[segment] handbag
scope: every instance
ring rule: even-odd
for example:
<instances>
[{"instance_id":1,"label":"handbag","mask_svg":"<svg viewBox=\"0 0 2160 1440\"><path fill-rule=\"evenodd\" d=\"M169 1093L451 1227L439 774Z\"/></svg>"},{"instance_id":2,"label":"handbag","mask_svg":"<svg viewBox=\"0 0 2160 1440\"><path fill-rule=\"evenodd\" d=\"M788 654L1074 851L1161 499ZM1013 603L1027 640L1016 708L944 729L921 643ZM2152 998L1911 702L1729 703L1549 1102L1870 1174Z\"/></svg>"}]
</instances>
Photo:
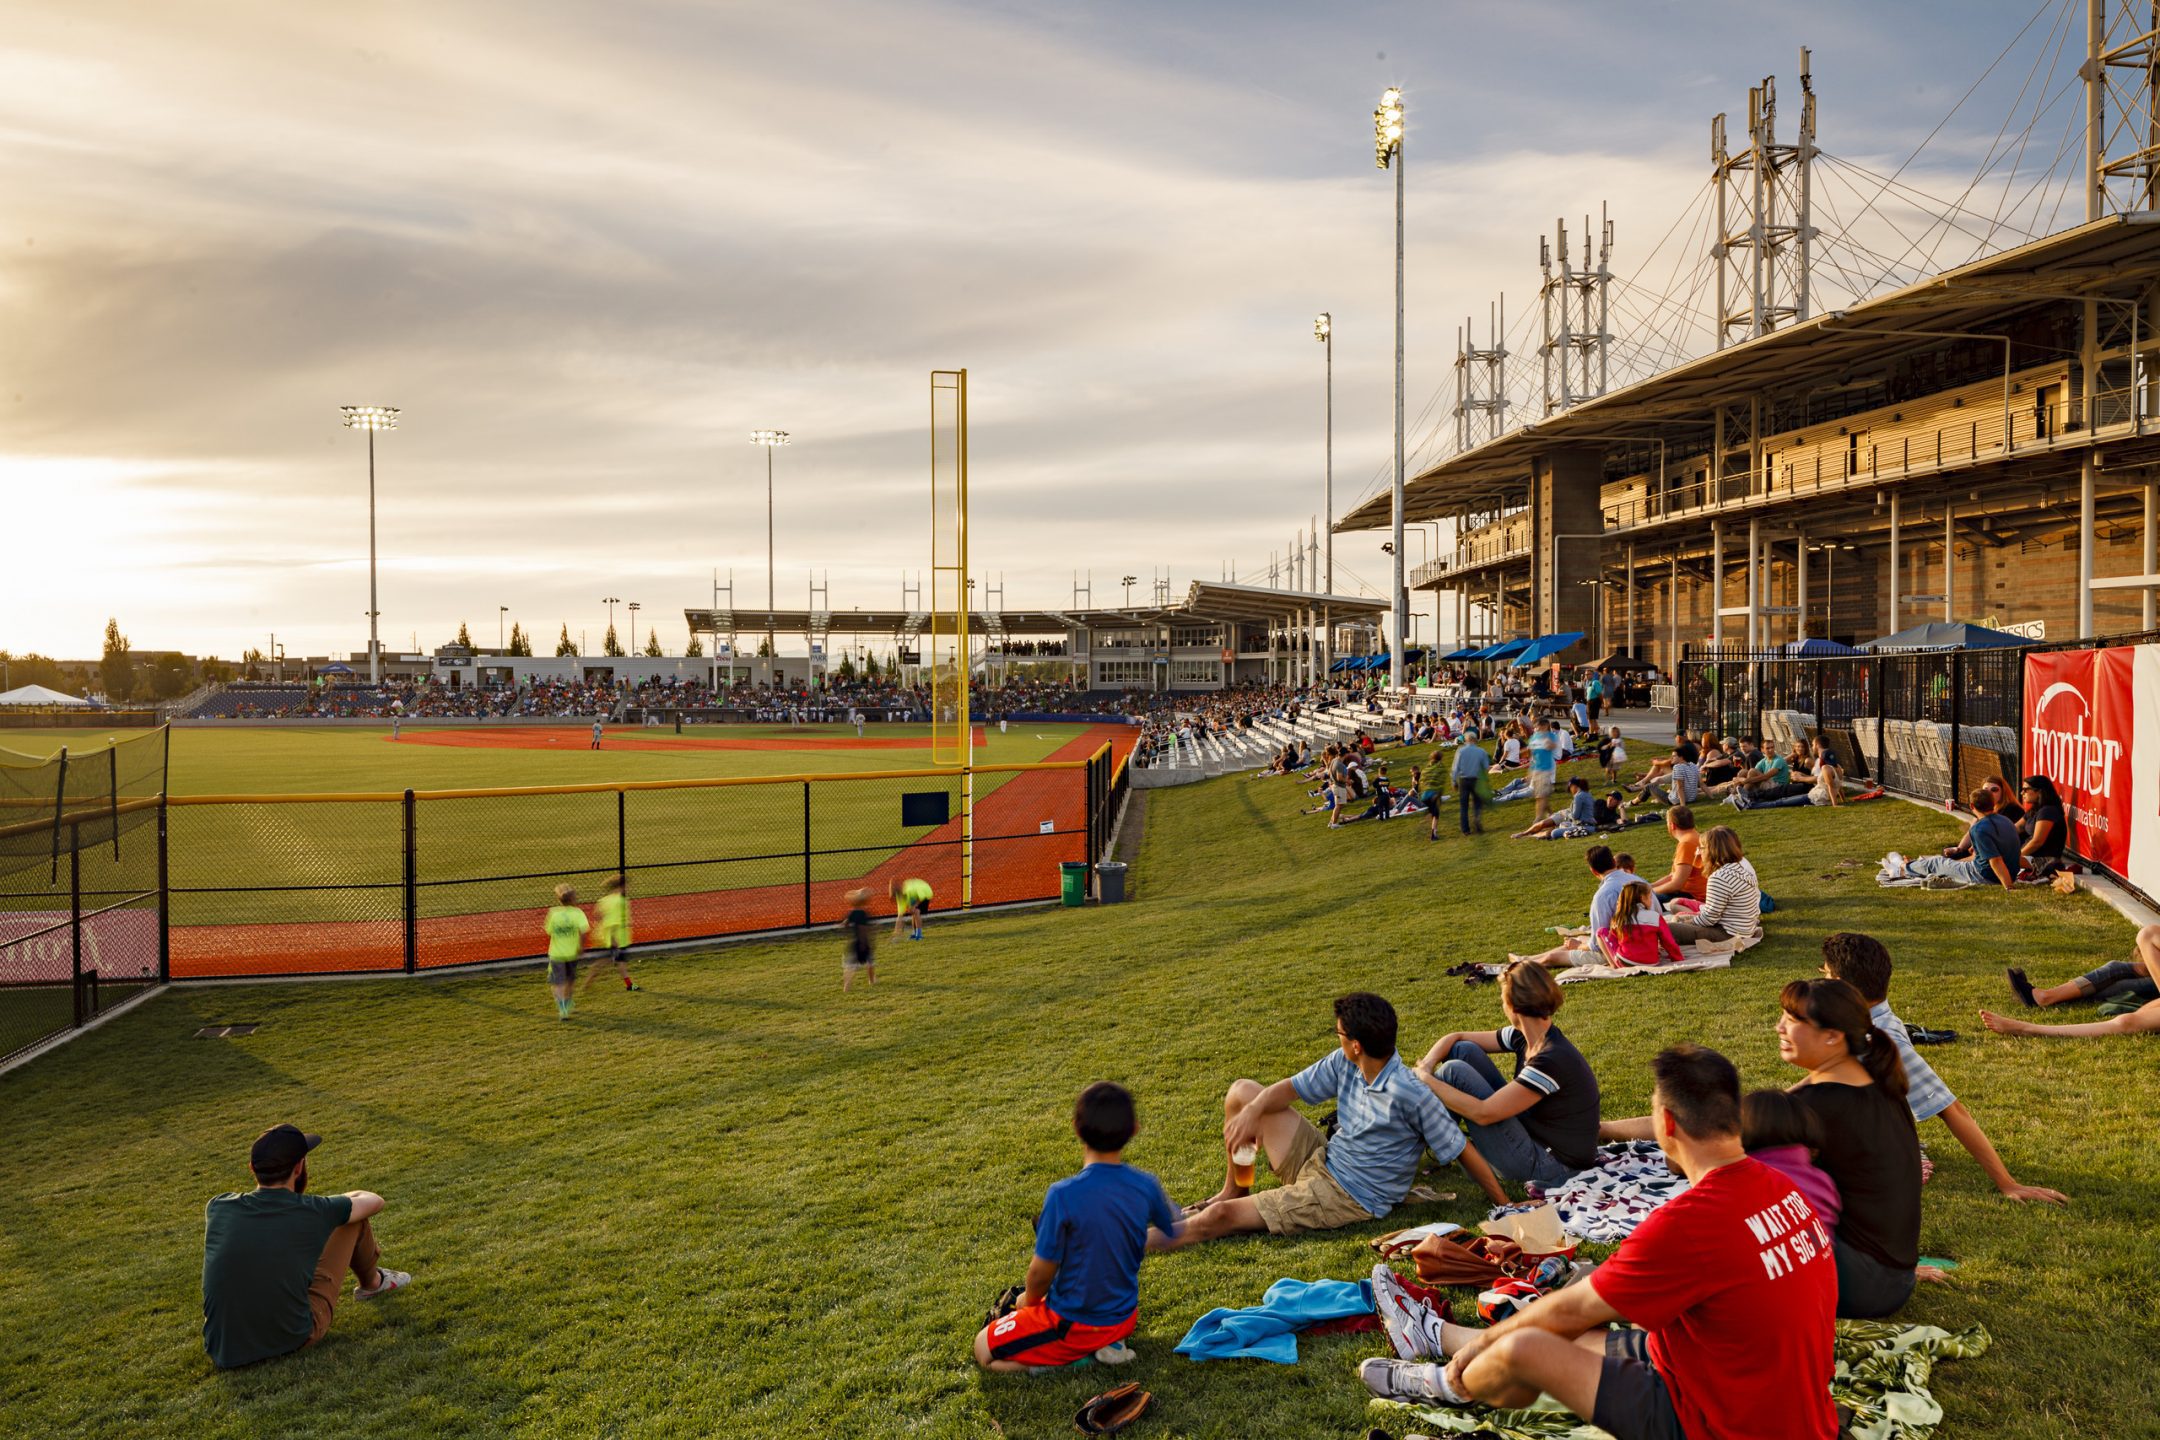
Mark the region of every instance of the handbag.
<instances>
[{"instance_id":1,"label":"handbag","mask_svg":"<svg viewBox=\"0 0 2160 1440\"><path fill-rule=\"evenodd\" d=\"M1422 1238L1410 1253L1420 1281L1428 1285L1468 1285L1482 1288L1499 1279L1517 1277L1531 1268L1519 1244L1503 1237L1486 1235L1467 1236L1464 1231Z\"/></svg>"}]
</instances>

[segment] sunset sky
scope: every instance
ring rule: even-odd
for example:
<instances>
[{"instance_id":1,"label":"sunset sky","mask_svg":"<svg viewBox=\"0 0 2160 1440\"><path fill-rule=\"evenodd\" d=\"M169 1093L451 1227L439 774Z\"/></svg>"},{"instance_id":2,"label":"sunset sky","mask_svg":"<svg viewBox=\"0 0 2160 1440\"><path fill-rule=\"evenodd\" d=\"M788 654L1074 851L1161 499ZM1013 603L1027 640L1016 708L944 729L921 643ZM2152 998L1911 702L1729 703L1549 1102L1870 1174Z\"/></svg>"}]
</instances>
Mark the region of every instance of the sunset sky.
<instances>
[{"instance_id":1,"label":"sunset sky","mask_svg":"<svg viewBox=\"0 0 2160 1440\"><path fill-rule=\"evenodd\" d=\"M1891 172L2033 17L2031 3L1583 4L706 3L455 0L328 7L282 0L0 0L0 649L91 656L108 614L141 646L231 656L275 633L294 656L365 648L366 441L337 423L341 403L404 407L379 449L384 644L441 644L463 619L491 643L500 604L548 644L563 622L598 645L605 594L640 600L673 653L715 567L734 568L739 605L764 604L764 459L747 432L778 426L779 602L804 605L810 568L828 571L835 607L897 605L901 573L927 566L927 372L971 369L975 572L1005 582L1008 607L1066 606L1077 567L1112 604L1120 574L1253 578L1320 506L1322 366L1313 313L1336 317L1336 504L1343 513L1381 484L1391 442L1392 182L1372 166L1370 110L1384 84L1407 90L1411 444L1448 422L1456 325L1504 289L1512 316L1531 312L1539 233L1612 203L1618 271L1630 275L1705 184L1709 119L1770 73L1797 121L1796 48L1812 44L1825 150ZM1952 196L1965 188L2043 47L2049 12L1903 177ZM1378 534L1339 539L1337 589L1385 591ZM2058 110L2033 143L2055 148Z\"/></svg>"}]
</instances>

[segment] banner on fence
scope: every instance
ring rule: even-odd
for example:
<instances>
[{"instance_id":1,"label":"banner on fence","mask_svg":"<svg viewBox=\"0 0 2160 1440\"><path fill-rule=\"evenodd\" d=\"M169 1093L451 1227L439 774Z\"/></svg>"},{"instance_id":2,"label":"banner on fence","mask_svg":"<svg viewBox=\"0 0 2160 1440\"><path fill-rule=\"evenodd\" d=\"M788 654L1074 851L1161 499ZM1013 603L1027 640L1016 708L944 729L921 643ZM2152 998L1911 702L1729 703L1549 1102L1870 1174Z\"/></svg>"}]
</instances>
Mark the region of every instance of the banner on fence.
<instances>
[{"instance_id":1,"label":"banner on fence","mask_svg":"<svg viewBox=\"0 0 2160 1440\"><path fill-rule=\"evenodd\" d=\"M2118 874L2149 894L2160 893L2160 754L2160 645L2029 653L2026 658L2024 732L2027 770L2053 779L2067 804L2074 848L2081 856Z\"/></svg>"}]
</instances>

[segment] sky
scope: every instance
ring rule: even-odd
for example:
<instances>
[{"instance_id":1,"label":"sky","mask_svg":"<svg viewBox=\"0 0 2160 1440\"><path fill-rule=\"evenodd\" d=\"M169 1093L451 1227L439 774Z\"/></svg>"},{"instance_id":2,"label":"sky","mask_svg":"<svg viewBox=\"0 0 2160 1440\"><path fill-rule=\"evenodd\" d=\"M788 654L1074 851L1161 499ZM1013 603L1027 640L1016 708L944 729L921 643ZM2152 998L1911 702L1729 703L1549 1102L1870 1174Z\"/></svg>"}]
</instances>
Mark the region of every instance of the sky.
<instances>
[{"instance_id":1,"label":"sky","mask_svg":"<svg viewBox=\"0 0 2160 1440\"><path fill-rule=\"evenodd\" d=\"M675 654L718 569L747 611L766 597L765 458L750 430L788 429L772 485L778 604L806 606L814 569L837 609L893 606L928 561L928 372L969 369L972 570L1013 609L1069 606L1077 570L1100 605L1121 600L1120 576L1259 580L1322 510L1325 373L1312 317L1332 312L1335 513L1384 485L1392 455L1393 180L1373 166L1370 111L1384 85L1405 90L1406 386L1411 449L1451 443L1456 328L1505 291L1513 323L1533 311L1539 235L1611 206L1621 353L1647 367L1685 347L1686 315L1654 300L1667 275L1701 274L1709 117L1745 114L1748 85L1776 73L1787 126L1797 119L1797 48L1812 45L1822 148L1846 160L1854 210L1875 173L1956 196L1995 155L2002 186L1966 203L2004 212L2058 144L2069 97L2009 162L2002 128L2075 67L2074 0L1757 3L1037 3L385 0L361 8L258 0L0 0L0 648L87 657L113 615L137 647L226 656L276 640L294 657L365 650L369 523L366 437L339 426L340 404L401 406L375 453L378 567L384 648L495 639L501 607L549 647L562 625L597 649L610 595L637 600ZM1380 534L1336 537L1336 590L1385 594ZM1888 230L1868 254L1900 259Z\"/></svg>"}]
</instances>

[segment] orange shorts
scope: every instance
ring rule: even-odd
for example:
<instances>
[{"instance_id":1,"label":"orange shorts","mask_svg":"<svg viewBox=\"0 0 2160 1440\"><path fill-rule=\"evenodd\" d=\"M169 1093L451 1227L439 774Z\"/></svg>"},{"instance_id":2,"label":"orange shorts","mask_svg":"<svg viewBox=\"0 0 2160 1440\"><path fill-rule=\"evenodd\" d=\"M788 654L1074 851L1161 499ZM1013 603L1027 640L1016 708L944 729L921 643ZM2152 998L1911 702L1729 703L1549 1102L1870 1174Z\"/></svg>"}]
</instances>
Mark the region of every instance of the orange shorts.
<instances>
[{"instance_id":1,"label":"orange shorts","mask_svg":"<svg viewBox=\"0 0 2160 1440\"><path fill-rule=\"evenodd\" d=\"M992 1359L1045 1367L1063 1366L1093 1355L1096 1350L1115 1344L1133 1333L1138 1313L1109 1326L1084 1325L1061 1318L1044 1303L1018 1309L994 1321L989 1329L989 1350Z\"/></svg>"}]
</instances>

